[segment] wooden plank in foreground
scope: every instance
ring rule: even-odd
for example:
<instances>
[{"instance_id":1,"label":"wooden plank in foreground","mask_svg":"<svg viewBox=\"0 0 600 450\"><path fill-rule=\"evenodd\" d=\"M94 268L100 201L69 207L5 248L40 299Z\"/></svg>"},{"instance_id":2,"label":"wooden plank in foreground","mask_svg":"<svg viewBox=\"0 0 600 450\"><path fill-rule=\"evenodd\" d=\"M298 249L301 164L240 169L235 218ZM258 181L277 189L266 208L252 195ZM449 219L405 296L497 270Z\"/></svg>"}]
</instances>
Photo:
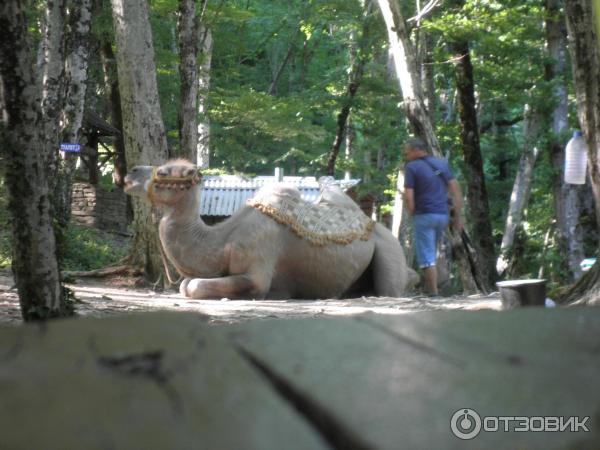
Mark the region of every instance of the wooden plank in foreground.
<instances>
[{"instance_id":1,"label":"wooden plank in foreground","mask_svg":"<svg viewBox=\"0 0 600 450\"><path fill-rule=\"evenodd\" d=\"M319 434L233 349L214 328L207 327L196 314L155 313L103 319L85 319L56 321L43 326L30 325L12 329L0 330L0 448L5 449L282 449L294 448L299 449L327 448Z\"/></svg>"},{"instance_id":2,"label":"wooden plank in foreground","mask_svg":"<svg viewBox=\"0 0 600 450\"><path fill-rule=\"evenodd\" d=\"M385 449L414 448L430 449L437 448L600 448L600 308L556 309L531 308L504 312L435 312L396 316L366 315L357 318L268 321L240 324L231 328L231 337L253 363L287 395L304 404L309 417L324 416L340 430L351 435L360 446ZM517 432L514 428L539 427L540 420L524 423L494 417L518 417L523 416L579 416L590 432ZM482 431L472 440L460 440L451 433L451 416L465 409L475 410L490 429L497 424L501 432ZM511 431L504 431L505 422Z\"/></svg>"}]
</instances>

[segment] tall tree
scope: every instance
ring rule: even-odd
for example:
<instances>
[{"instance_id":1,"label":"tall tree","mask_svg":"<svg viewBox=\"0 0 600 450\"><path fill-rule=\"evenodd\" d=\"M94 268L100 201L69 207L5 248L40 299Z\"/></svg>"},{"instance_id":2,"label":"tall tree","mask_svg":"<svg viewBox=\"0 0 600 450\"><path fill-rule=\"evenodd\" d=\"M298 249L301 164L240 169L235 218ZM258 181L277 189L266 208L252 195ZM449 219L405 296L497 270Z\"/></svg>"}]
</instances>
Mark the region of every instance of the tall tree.
<instances>
[{"instance_id":1,"label":"tall tree","mask_svg":"<svg viewBox=\"0 0 600 450\"><path fill-rule=\"evenodd\" d=\"M505 228L498 258L496 262L496 269L499 274L503 274L508 270L510 274L511 259L512 252L518 228L520 227L529 199L533 178L533 170L539 153L539 149L537 143L541 130L541 121L540 112L532 108L530 104L526 104L524 113L523 140L523 151L520 158L518 168L509 202L508 211L506 217Z\"/></svg>"},{"instance_id":2,"label":"tall tree","mask_svg":"<svg viewBox=\"0 0 600 450\"><path fill-rule=\"evenodd\" d=\"M591 0L570 0L565 3L565 12L575 88L577 100L579 122L588 144L588 172L591 180L596 209L596 223L600 228L600 16L600 4ZM584 303L600 303L600 262L596 263L560 300L562 301ZM600 248L597 255L600 261Z\"/></svg>"},{"instance_id":3,"label":"tall tree","mask_svg":"<svg viewBox=\"0 0 600 450\"><path fill-rule=\"evenodd\" d=\"M6 163L6 181L9 193L9 208L12 220L13 250L12 269L18 291L23 319L29 321L67 315L71 312L61 285L52 220L48 181L48 162L56 149L55 132L48 138L47 130L58 127L55 114L45 114L40 105L39 86L33 71L32 48L27 35L27 11L25 2L7 0L0 4L0 148Z\"/></svg>"},{"instance_id":4,"label":"tall tree","mask_svg":"<svg viewBox=\"0 0 600 450\"><path fill-rule=\"evenodd\" d=\"M91 0L83 0L75 2L69 0L66 20L65 53L65 65L64 72L66 76L64 109L62 115L62 124L61 141L73 143L80 143L86 91L89 43L89 34L91 23ZM72 193L73 175L77 159L76 155L66 152L58 162L58 172L55 183L54 196L55 216L59 225L65 229L70 218Z\"/></svg>"},{"instance_id":5,"label":"tall tree","mask_svg":"<svg viewBox=\"0 0 600 450\"><path fill-rule=\"evenodd\" d=\"M210 27L202 23L200 25L200 61L198 73L198 114L199 118L198 127L197 157L196 162L198 167L207 169L210 165L210 119L208 113L209 92L211 77L211 67L213 46L212 31Z\"/></svg>"},{"instance_id":6,"label":"tall tree","mask_svg":"<svg viewBox=\"0 0 600 450\"><path fill-rule=\"evenodd\" d=\"M152 35L149 19L148 4L146 0L112 0L113 18L116 32L117 52L117 63L123 118L123 130L127 163L133 166L139 164L154 165L164 163L167 158L167 144L158 95ZM157 229L158 223L158 214L153 213L151 206L135 199L133 203L134 217L133 225L134 237L129 260L130 264L143 270L148 280L157 280L162 273L161 255Z\"/></svg>"},{"instance_id":7,"label":"tall tree","mask_svg":"<svg viewBox=\"0 0 600 450\"><path fill-rule=\"evenodd\" d=\"M40 76L38 83L41 89L41 110L46 119L42 124L45 134L44 139L49 142L54 142L55 149L46 154L46 161L49 171L48 181L52 192L55 190L57 181L58 159L59 129L58 124L64 107L65 71L65 36L66 0L57 0L46 4L41 25L42 36L39 51L38 68Z\"/></svg>"},{"instance_id":8,"label":"tall tree","mask_svg":"<svg viewBox=\"0 0 600 450\"><path fill-rule=\"evenodd\" d=\"M200 12L196 11L196 0L179 0L178 17L178 38L180 62L179 66L180 82L180 105L178 121L179 125L179 137L182 154L192 161L197 161L198 129L197 121L199 76L198 57L201 32L200 22L206 5L206 0L202 0L200 6Z\"/></svg>"},{"instance_id":9,"label":"tall tree","mask_svg":"<svg viewBox=\"0 0 600 450\"><path fill-rule=\"evenodd\" d=\"M455 58L458 109L460 120L460 134L465 165L465 173L467 180L467 202L472 225L473 241L476 246L483 278L486 282L489 289L496 280L494 263L495 255L486 184L481 151L475 96L475 87L470 52L469 41L462 39L458 39L451 43Z\"/></svg>"},{"instance_id":10,"label":"tall tree","mask_svg":"<svg viewBox=\"0 0 600 450\"><path fill-rule=\"evenodd\" d=\"M119 86L118 74L116 66L116 59L112 47L112 41L105 36L99 42L105 86L109 96L111 122L113 126L121 132L115 138L114 145L115 157L114 162L113 181L118 187L123 187L124 183L124 179L127 173L127 167L123 134L123 120L121 108L121 98Z\"/></svg>"},{"instance_id":11,"label":"tall tree","mask_svg":"<svg viewBox=\"0 0 600 450\"><path fill-rule=\"evenodd\" d=\"M362 80L365 66L368 60L369 50L371 44L371 36L370 29L373 25L373 5L371 1L367 0L362 19L362 28L358 37L356 33L352 33L350 44L350 62L348 72L348 78L346 88L342 98L342 104L336 120L336 133L328 158L326 172L329 176L334 176L335 165L347 128L348 119L357 92Z\"/></svg>"},{"instance_id":12,"label":"tall tree","mask_svg":"<svg viewBox=\"0 0 600 450\"><path fill-rule=\"evenodd\" d=\"M419 80L415 49L409 35L406 23L397 0L377 0L386 24L391 52L393 56L396 72L400 85L403 101L403 108L413 133L424 140L434 155L441 156L441 150L430 115L426 109ZM471 264L461 242L461 238L458 231L451 227L451 240L459 270L460 278L465 292L476 292L484 278L481 273L481 267L477 264Z\"/></svg>"},{"instance_id":13,"label":"tall tree","mask_svg":"<svg viewBox=\"0 0 600 450\"><path fill-rule=\"evenodd\" d=\"M399 81L403 100L403 107L413 133L424 140L435 155L441 155L441 151L434 127L426 108L418 75L415 50L410 38L406 23L397 0L377 0L386 25L391 52L393 56L395 71Z\"/></svg>"},{"instance_id":14,"label":"tall tree","mask_svg":"<svg viewBox=\"0 0 600 450\"><path fill-rule=\"evenodd\" d=\"M546 43L548 59L545 65L545 79L549 82L554 82L553 94L554 106L551 112L552 121L551 126L552 133L548 145L549 155L556 172L553 181L554 204L557 232L557 238L560 254L566 255L567 260L566 265L569 272L568 279L572 280L580 277L582 273L580 263L584 259L583 237L582 226L580 220L582 209L581 196L588 191L588 187L564 183L563 170L565 155L564 139L566 134L568 122L568 98L566 76L567 61L566 30L564 14L562 10L563 0L545 0L546 18Z\"/></svg>"}]
</instances>

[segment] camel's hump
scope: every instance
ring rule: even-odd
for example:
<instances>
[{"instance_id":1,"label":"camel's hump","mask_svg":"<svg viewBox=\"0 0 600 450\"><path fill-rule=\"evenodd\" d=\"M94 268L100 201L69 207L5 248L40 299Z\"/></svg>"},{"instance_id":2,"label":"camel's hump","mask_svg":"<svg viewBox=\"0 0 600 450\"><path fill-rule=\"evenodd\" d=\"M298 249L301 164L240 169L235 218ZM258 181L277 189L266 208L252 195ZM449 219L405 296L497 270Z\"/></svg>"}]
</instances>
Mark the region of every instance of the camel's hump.
<instances>
[{"instance_id":1,"label":"camel's hump","mask_svg":"<svg viewBox=\"0 0 600 450\"><path fill-rule=\"evenodd\" d=\"M308 240L315 245L325 245L329 243L348 244L357 239L368 240L374 227L374 222L358 208L353 208L343 204L339 205L330 203L322 204L311 203L302 199L298 190L292 186L278 185L267 189L262 189L252 198L247 201L248 205L254 207L280 224L288 226L299 236Z\"/></svg>"}]
</instances>

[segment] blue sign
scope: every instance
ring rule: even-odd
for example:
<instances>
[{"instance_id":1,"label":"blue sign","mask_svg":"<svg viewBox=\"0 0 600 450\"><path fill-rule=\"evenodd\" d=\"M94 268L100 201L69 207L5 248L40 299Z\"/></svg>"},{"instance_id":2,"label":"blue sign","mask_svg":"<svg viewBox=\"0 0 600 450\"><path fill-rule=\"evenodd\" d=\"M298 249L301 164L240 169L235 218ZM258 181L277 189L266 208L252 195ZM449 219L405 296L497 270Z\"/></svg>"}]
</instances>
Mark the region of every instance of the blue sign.
<instances>
[{"instance_id":1,"label":"blue sign","mask_svg":"<svg viewBox=\"0 0 600 450\"><path fill-rule=\"evenodd\" d=\"M64 152L68 152L77 153L81 151L81 145L76 143L61 143L60 146L60 150Z\"/></svg>"}]
</instances>

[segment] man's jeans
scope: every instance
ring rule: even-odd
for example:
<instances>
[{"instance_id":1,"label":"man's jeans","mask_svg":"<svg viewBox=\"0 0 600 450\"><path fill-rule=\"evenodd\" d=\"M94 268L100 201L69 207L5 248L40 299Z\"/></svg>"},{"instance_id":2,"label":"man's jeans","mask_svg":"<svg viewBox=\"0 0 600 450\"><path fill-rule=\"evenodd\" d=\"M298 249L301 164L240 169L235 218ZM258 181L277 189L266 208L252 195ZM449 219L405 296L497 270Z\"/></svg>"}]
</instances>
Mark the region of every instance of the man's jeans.
<instances>
[{"instance_id":1,"label":"man's jeans","mask_svg":"<svg viewBox=\"0 0 600 450\"><path fill-rule=\"evenodd\" d=\"M449 216L446 214L428 213L426 214L418 214L413 216L413 227L416 255L419 268L425 268L435 266L437 254L437 245L449 223Z\"/></svg>"}]
</instances>

